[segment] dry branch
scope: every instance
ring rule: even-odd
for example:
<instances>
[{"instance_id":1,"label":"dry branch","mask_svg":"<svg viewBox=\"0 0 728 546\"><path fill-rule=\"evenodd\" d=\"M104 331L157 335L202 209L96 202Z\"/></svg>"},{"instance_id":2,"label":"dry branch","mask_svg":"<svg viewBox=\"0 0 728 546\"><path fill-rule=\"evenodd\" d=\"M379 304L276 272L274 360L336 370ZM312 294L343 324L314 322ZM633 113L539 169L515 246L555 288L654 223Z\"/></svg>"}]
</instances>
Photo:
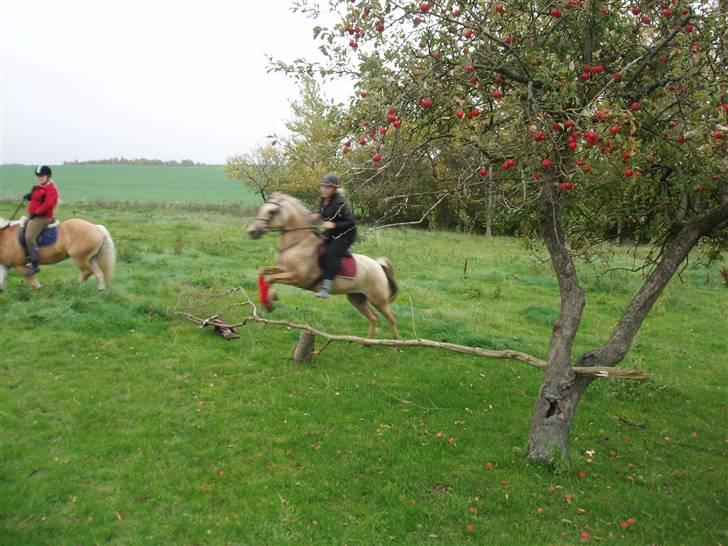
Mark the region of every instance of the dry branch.
<instances>
[{"instance_id":1,"label":"dry branch","mask_svg":"<svg viewBox=\"0 0 728 546\"><path fill-rule=\"evenodd\" d=\"M496 359L516 360L545 372L548 366L547 362L525 353L512 350L492 350L424 339L393 340L389 339L372 339L348 335L337 335L319 330L309 325L285 320L268 319L258 316L257 307L242 288L232 289L229 293L240 291L247 300L246 304L251 306L252 314L244 318L240 323L224 325L229 328L236 328L245 325L249 322L256 322L268 325L284 327L301 331L312 336L324 339L328 343L320 350L314 353L312 345L306 349L313 355L318 354L330 343L335 341L354 343L366 346L406 347L423 347L439 349L482 357ZM646 374L637 370L625 368L601 367L574 367L573 370L576 375L617 379L647 380ZM187 313L177 313L199 324L203 327L219 316L215 315L209 319L204 320Z\"/></svg>"}]
</instances>

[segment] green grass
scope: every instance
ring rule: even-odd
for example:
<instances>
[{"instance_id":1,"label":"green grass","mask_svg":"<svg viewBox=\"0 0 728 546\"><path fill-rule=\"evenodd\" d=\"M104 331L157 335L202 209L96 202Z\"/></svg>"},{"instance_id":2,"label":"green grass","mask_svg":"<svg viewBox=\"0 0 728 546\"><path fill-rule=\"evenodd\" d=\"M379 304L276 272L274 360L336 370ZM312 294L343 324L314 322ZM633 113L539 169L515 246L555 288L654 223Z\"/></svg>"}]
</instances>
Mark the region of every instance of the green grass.
<instances>
[{"instance_id":1,"label":"green grass","mask_svg":"<svg viewBox=\"0 0 728 546\"><path fill-rule=\"evenodd\" d=\"M253 242L244 238L245 217L235 208L65 204L62 217L81 216L109 226L120 254L116 277L107 293L97 294L93 282L78 286L71 262L43 268L41 292L32 292L15 273L0 298L0 543L10 545L119 544L577 544L585 530L599 544L717 544L726 542L726 411L727 297L716 266L689 265L681 281L673 280L647 321L624 365L645 369L653 379L644 383L598 381L579 406L572 434L573 468L552 471L524 460L530 416L542 374L523 365L422 349L401 351L334 344L308 365L294 365L290 358L297 332L251 324L240 329L241 340L227 342L174 314L176 309L234 320L245 315L239 297L219 297L227 288L241 286L254 294L256 268L274 262L276 235ZM374 233L357 244L358 252L392 257L403 290L395 305L403 335L525 351L545 357L551 321L558 310L558 291L547 264L539 264L516 240L396 230ZM588 304L576 350L588 349L605 339L640 276L580 266ZM342 297L320 302L310 293L281 286L275 317L308 322L332 332L365 335L367 323ZM630 255L618 251L616 262L628 265ZM625 530L619 524L631 516L638 524ZM7 217L14 207L6 201L0 210Z\"/></svg>"},{"instance_id":2,"label":"green grass","mask_svg":"<svg viewBox=\"0 0 728 546\"><path fill-rule=\"evenodd\" d=\"M258 205L261 198L249 191L241 184L226 178L220 166L192 166L188 167L129 165L53 165L53 178L58 187L63 202L94 201L130 201L176 203ZM0 165L0 199L19 200L35 184L34 166L12 165Z\"/></svg>"}]
</instances>

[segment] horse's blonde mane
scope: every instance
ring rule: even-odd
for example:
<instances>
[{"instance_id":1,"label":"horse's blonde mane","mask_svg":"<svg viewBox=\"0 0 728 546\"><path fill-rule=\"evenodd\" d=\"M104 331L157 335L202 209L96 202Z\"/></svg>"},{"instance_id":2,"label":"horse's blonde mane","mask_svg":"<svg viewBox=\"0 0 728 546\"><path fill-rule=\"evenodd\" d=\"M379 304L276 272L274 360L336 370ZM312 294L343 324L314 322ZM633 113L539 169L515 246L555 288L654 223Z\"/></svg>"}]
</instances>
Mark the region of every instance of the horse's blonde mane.
<instances>
[{"instance_id":1,"label":"horse's blonde mane","mask_svg":"<svg viewBox=\"0 0 728 546\"><path fill-rule=\"evenodd\" d=\"M274 192L270 197L271 199L275 199L282 203L284 202L291 205L294 208L302 215L308 216L311 214L310 210L305 207L298 199L290 195L280 192Z\"/></svg>"}]
</instances>

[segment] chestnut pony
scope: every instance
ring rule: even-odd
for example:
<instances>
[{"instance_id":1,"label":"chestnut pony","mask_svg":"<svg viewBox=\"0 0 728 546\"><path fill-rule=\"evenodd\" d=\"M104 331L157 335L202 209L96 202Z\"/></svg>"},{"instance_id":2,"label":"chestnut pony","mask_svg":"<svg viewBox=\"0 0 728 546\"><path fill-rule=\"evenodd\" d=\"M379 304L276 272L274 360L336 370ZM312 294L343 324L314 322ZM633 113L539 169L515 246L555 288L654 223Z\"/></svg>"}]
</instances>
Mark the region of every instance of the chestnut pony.
<instances>
[{"instance_id":1,"label":"chestnut pony","mask_svg":"<svg viewBox=\"0 0 728 546\"><path fill-rule=\"evenodd\" d=\"M92 275L96 276L98 290L105 290L106 286L111 280L115 268L116 254L114 244L110 234L104 226L93 224L81 219L69 219L57 224L58 235L54 244L39 249L40 264L53 264L72 257L81 271L80 281L84 281ZM26 270L26 250L17 242L21 221L12 222L0 218L0 292L4 289L9 270L12 266L22 275ZM26 278L31 287L37 289L41 286L35 275Z\"/></svg>"},{"instance_id":2,"label":"chestnut pony","mask_svg":"<svg viewBox=\"0 0 728 546\"><path fill-rule=\"evenodd\" d=\"M297 199L276 191L259 209L255 219L250 222L247 231L254 240L271 230L281 232L276 266L261 268L260 273L268 284L286 284L313 291L317 291L322 273L318 263L318 251L322 240L312 223L311 213ZM370 305L374 307L388 320L395 338L400 339L395 317L389 304L398 291L391 262L386 258L382 257L375 260L364 255L353 254L356 265L356 273L354 278L337 276L334 281L332 294L346 294L349 301L369 322L368 336L372 338L376 335L377 318Z\"/></svg>"}]
</instances>

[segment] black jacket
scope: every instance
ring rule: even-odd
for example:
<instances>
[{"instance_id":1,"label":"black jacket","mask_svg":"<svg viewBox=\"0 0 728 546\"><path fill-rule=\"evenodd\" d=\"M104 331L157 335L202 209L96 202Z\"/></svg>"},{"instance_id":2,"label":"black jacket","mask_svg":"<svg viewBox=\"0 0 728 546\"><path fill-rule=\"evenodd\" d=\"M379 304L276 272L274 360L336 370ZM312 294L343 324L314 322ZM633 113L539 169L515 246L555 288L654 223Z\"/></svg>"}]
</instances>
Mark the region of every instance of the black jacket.
<instances>
[{"instance_id":1,"label":"black jacket","mask_svg":"<svg viewBox=\"0 0 728 546\"><path fill-rule=\"evenodd\" d=\"M355 218L347 206L345 201L341 195L337 193L332 196L329 204L325 204L323 198L320 202L319 207L319 213L322 221L330 221L336 224L335 229L325 230L324 235L326 239L338 239L347 241L353 243L356 237L356 229Z\"/></svg>"}]
</instances>

